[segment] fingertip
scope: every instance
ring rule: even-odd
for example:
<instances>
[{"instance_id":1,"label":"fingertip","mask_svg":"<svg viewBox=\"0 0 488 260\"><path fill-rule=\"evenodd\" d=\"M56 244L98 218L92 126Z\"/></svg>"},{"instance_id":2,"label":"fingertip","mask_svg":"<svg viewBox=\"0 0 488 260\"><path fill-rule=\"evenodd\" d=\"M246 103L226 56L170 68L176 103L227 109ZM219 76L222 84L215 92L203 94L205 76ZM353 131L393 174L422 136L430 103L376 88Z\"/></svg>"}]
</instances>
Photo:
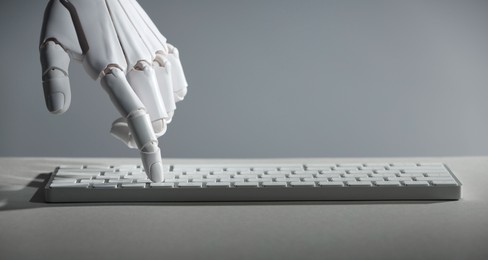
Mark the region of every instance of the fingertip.
<instances>
[{"instance_id":1,"label":"fingertip","mask_svg":"<svg viewBox=\"0 0 488 260\"><path fill-rule=\"evenodd\" d=\"M49 111L54 114L61 114L65 112L66 111L65 106L65 95L62 93L58 92L56 93L48 94L47 100L47 104L46 104Z\"/></svg>"},{"instance_id":2,"label":"fingertip","mask_svg":"<svg viewBox=\"0 0 488 260\"><path fill-rule=\"evenodd\" d=\"M164 174L163 170L163 166L161 162L158 162L151 165L149 171L148 176L150 180L157 183L158 182L162 182L164 178L163 179Z\"/></svg>"}]
</instances>

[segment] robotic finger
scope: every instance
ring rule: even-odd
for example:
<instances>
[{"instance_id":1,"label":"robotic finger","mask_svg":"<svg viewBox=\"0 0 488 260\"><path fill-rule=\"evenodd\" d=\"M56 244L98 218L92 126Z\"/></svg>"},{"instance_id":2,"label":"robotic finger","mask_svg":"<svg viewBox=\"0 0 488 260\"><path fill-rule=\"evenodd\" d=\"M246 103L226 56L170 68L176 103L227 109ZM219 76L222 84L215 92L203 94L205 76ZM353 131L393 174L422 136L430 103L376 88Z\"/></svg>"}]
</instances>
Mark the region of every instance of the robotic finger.
<instances>
[{"instance_id":1,"label":"robotic finger","mask_svg":"<svg viewBox=\"0 0 488 260\"><path fill-rule=\"evenodd\" d=\"M173 84L175 98L176 102L183 100L187 92L187 88L188 84L179 58L179 54L178 49L170 44L167 44L169 50L168 55L168 59L171 64L171 69Z\"/></svg>"},{"instance_id":2,"label":"robotic finger","mask_svg":"<svg viewBox=\"0 0 488 260\"><path fill-rule=\"evenodd\" d=\"M109 95L111 100L125 120L136 145L139 150L144 168L149 179L155 182L160 182L164 179L163 172L163 168L160 149L159 150L157 138L153 131L150 115L146 112L146 108L134 91L127 80L124 72L116 65L107 67L101 79L101 85Z\"/></svg>"}]
</instances>

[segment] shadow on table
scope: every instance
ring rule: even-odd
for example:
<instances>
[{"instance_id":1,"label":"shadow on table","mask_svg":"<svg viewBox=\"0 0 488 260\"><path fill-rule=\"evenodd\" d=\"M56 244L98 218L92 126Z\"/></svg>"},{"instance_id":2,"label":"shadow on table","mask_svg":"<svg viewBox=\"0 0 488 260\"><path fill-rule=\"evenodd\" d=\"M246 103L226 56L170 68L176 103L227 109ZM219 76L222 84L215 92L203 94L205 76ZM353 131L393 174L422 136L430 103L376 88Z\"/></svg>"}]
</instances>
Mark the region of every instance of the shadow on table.
<instances>
[{"instance_id":1,"label":"shadow on table","mask_svg":"<svg viewBox=\"0 0 488 260\"><path fill-rule=\"evenodd\" d=\"M54 207L71 207L104 206L122 206L126 205L139 206L146 206L150 205L155 206L227 206L231 205L236 206L244 206L248 205L257 206L261 205L265 206L294 205L366 205L389 204L427 204L448 202L450 201L286 201L230 202L126 202L82 203L49 203L45 201L44 196L45 187L52 173L41 173L25 187L13 186L0 186L0 211L41 208Z\"/></svg>"}]
</instances>

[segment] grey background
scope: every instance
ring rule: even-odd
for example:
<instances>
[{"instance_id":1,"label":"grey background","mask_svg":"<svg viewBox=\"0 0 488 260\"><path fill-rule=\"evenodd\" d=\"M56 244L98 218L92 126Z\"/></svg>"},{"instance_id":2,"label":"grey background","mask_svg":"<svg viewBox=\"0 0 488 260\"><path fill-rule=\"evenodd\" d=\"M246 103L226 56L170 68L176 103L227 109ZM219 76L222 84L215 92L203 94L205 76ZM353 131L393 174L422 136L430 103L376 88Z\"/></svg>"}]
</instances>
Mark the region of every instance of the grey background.
<instances>
[{"instance_id":1,"label":"grey background","mask_svg":"<svg viewBox=\"0 0 488 260\"><path fill-rule=\"evenodd\" d=\"M488 29L488 1L209 1L171 1L139 0L166 38L180 49L181 57L190 86L186 100L179 104L174 120L165 136L160 141L164 157L239 157L382 156L469 155L488 154ZM50 115L45 108L41 85L37 43L46 1L3 1L0 5L1 56L3 60L0 72L0 156L137 156L137 151L128 149L108 133L111 123L118 115L100 86L88 77L79 64L73 64L70 71L73 96L71 109L62 116Z\"/></svg>"}]
</instances>

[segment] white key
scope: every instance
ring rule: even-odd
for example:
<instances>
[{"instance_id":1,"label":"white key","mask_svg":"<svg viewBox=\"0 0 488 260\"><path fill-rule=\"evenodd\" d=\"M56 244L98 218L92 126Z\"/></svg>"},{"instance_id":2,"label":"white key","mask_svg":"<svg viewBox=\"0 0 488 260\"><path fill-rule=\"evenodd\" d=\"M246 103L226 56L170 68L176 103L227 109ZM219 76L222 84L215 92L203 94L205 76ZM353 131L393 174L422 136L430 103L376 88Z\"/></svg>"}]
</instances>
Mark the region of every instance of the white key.
<instances>
[{"instance_id":1,"label":"white key","mask_svg":"<svg viewBox=\"0 0 488 260\"><path fill-rule=\"evenodd\" d=\"M426 175L429 177L442 177L440 176L444 177L447 176L451 177L451 174L447 172L443 173L427 173Z\"/></svg>"},{"instance_id":2,"label":"white key","mask_svg":"<svg viewBox=\"0 0 488 260\"><path fill-rule=\"evenodd\" d=\"M202 187L202 183L194 183L188 182L190 183L178 183L178 187L183 188L200 188Z\"/></svg>"},{"instance_id":3,"label":"white key","mask_svg":"<svg viewBox=\"0 0 488 260\"><path fill-rule=\"evenodd\" d=\"M109 165L86 165L82 168L87 169L111 169L111 166Z\"/></svg>"},{"instance_id":4,"label":"white key","mask_svg":"<svg viewBox=\"0 0 488 260\"><path fill-rule=\"evenodd\" d=\"M235 180L233 178L227 177L222 177L224 178L219 178L220 181L225 182L229 182Z\"/></svg>"},{"instance_id":5,"label":"white key","mask_svg":"<svg viewBox=\"0 0 488 260\"><path fill-rule=\"evenodd\" d=\"M68 173L77 174L87 174L100 173L101 169L58 169L57 173L58 172L59 173L70 174Z\"/></svg>"},{"instance_id":6,"label":"white key","mask_svg":"<svg viewBox=\"0 0 488 260\"><path fill-rule=\"evenodd\" d=\"M162 182L164 183L149 183L150 187L155 188L173 188L174 186L174 184L172 183L166 183Z\"/></svg>"},{"instance_id":7,"label":"white key","mask_svg":"<svg viewBox=\"0 0 488 260\"><path fill-rule=\"evenodd\" d=\"M52 188L86 188L90 185L87 183L51 183L50 186Z\"/></svg>"},{"instance_id":8,"label":"white key","mask_svg":"<svg viewBox=\"0 0 488 260\"><path fill-rule=\"evenodd\" d=\"M408 186L429 186L429 183L426 181L404 181L404 184Z\"/></svg>"},{"instance_id":9,"label":"white key","mask_svg":"<svg viewBox=\"0 0 488 260\"><path fill-rule=\"evenodd\" d=\"M384 178L382 177L362 177L358 179L361 181L384 181Z\"/></svg>"},{"instance_id":10,"label":"white key","mask_svg":"<svg viewBox=\"0 0 488 260\"><path fill-rule=\"evenodd\" d=\"M99 179L105 179L114 180L114 179L116 180L120 178L120 176L116 175L112 176L108 175L103 175L101 176L97 176L94 178Z\"/></svg>"},{"instance_id":11,"label":"white key","mask_svg":"<svg viewBox=\"0 0 488 260\"><path fill-rule=\"evenodd\" d=\"M398 181L375 181L375 184L379 186L401 186L401 183Z\"/></svg>"},{"instance_id":12,"label":"white key","mask_svg":"<svg viewBox=\"0 0 488 260\"><path fill-rule=\"evenodd\" d=\"M88 178L93 177L98 175L96 174L57 174L56 173L55 178L75 179L84 178Z\"/></svg>"},{"instance_id":13,"label":"white key","mask_svg":"<svg viewBox=\"0 0 488 260\"><path fill-rule=\"evenodd\" d=\"M297 166L299 165L295 166L281 166L278 168L282 171L288 171L303 170L303 166L301 165Z\"/></svg>"},{"instance_id":14,"label":"white key","mask_svg":"<svg viewBox=\"0 0 488 260\"><path fill-rule=\"evenodd\" d=\"M335 177L331 178L332 180L333 181L337 181L341 182L348 181L356 181L356 179L354 178L349 178L351 177L347 178L340 178Z\"/></svg>"},{"instance_id":15,"label":"white key","mask_svg":"<svg viewBox=\"0 0 488 260\"><path fill-rule=\"evenodd\" d=\"M93 186L93 188L104 188L109 189L116 188L117 186L117 184L109 183L94 183Z\"/></svg>"},{"instance_id":16,"label":"white key","mask_svg":"<svg viewBox=\"0 0 488 260\"><path fill-rule=\"evenodd\" d=\"M320 172L316 170L296 170L298 171L293 171L294 174L317 174Z\"/></svg>"},{"instance_id":17,"label":"white key","mask_svg":"<svg viewBox=\"0 0 488 260\"><path fill-rule=\"evenodd\" d=\"M320 185L318 186L329 187L343 187L344 185L344 183L342 182L329 182L321 181L317 183Z\"/></svg>"},{"instance_id":18,"label":"white key","mask_svg":"<svg viewBox=\"0 0 488 260\"><path fill-rule=\"evenodd\" d=\"M52 183L73 183L77 182L77 179L53 179Z\"/></svg>"},{"instance_id":19,"label":"white key","mask_svg":"<svg viewBox=\"0 0 488 260\"><path fill-rule=\"evenodd\" d=\"M309 177L313 177L313 174L311 173L298 173L300 174L294 173L296 174L292 174L288 175L291 177L304 178Z\"/></svg>"},{"instance_id":20,"label":"white key","mask_svg":"<svg viewBox=\"0 0 488 260\"><path fill-rule=\"evenodd\" d=\"M260 178L247 178L247 182L259 182L263 180Z\"/></svg>"},{"instance_id":21,"label":"white key","mask_svg":"<svg viewBox=\"0 0 488 260\"><path fill-rule=\"evenodd\" d=\"M239 170L241 171L237 171L242 175L244 175L253 174L253 175L257 173L252 172L254 171L248 170Z\"/></svg>"},{"instance_id":22,"label":"white key","mask_svg":"<svg viewBox=\"0 0 488 260\"><path fill-rule=\"evenodd\" d=\"M147 178L147 175L145 174L131 174L123 176L126 177L136 179L140 179Z\"/></svg>"},{"instance_id":23,"label":"white key","mask_svg":"<svg viewBox=\"0 0 488 260\"><path fill-rule=\"evenodd\" d=\"M332 167L307 167L306 170L309 171L323 171L325 172L332 171Z\"/></svg>"},{"instance_id":24,"label":"white key","mask_svg":"<svg viewBox=\"0 0 488 260\"><path fill-rule=\"evenodd\" d=\"M385 167L381 166L364 166L360 168L363 170L372 170L370 171L377 170L386 170Z\"/></svg>"},{"instance_id":25,"label":"white key","mask_svg":"<svg viewBox=\"0 0 488 260\"><path fill-rule=\"evenodd\" d=\"M122 165L117 165L116 169L130 170L133 169L140 169L141 167L140 165L132 164L124 164Z\"/></svg>"},{"instance_id":26,"label":"white key","mask_svg":"<svg viewBox=\"0 0 488 260\"><path fill-rule=\"evenodd\" d=\"M423 177L425 176L421 173L404 173L400 174L400 177Z\"/></svg>"},{"instance_id":27,"label":"white key","mask_svg":"<svg viewBox=\"0 0 488 260\"><path fill-rule=\"evenodd\" d=\"M292 181L294 182L290 182L290 185L294 187L315 187L315 182L311 181L300 182Z\"/></svg>"},{"instance_id":28,"label":"white key","mask_svg":"<svg viewBox=\"0 0 488 260\"><path fill-rule=\"evenodd\" d=\"M448 173L448 171L444 169L440 168L439 169L427 168L418 168L414 169L404 169L403 172L408 173Z\"/></svg>"},{"instance_id":29,"label":"white key","mask_svg":"<svg viewBox=\"0 0 488 260\"><path fill-rule=\"evenodd\" d=\"M75 169L79 170L82 169L83 165L61 165L57 167L60 169Z\"/></svg>"},{"instance_id":30,"label":"white key","mask_svg":"<svg viewBox=\"0 0 488 260\"><path fill-rule=\"evenodd\" d=\"M259 183L257 182L235 182L234 185L236 187L258 187Z\"/></svg>"},{"instance_id":31,"label":"white key","mask_svg":"<svg viewBox=\"0 0 488 260\"><path fill-rule=\"evenodd\" d=\"M319 177L319 176L316 178L304 178L304 181L328 181L330 180L326 177Z\"/></svg>"},{"instance_id":32,"label":"white key","mask_svg":"<svg viewBox=\"0 0 488 260\"><path fill-rule=\"evenodd\" d=\"M355 186L368 187L372 186L372 183L368 181L351 181L353 182L348 181L347 184L350 186Z\"/></svg>"},{"instance_id":33,"label":"white key","mask_svg":"<svg viewBox=\"0 0 488 260\"><path fill-rule=\"evenodd\" d=\"M226 167L226 170L229 171L249 171L252 169L249 167L240 167L236 166L238 167Z\"/></svg>"},{"instance_id":34,"label":"white key","mask_svg":"<svg viewBox=\"0 0 488 260\"><path fill-rule=\"evenodd\" d=\"M350 169L349 174L365 174L363 175L373 174L373 171L371 170L351 170Z\"/></svg>"},{"instance_id":35,"label":"white key","mask_svg":"<svg viewBox=\"0 0 488 260\"><path fill-rule=\"evenodd\" d=\"M354 167L356 168L361 167L364 165L360 163L341 163L337 165L340 167Z\"/></svg>"},{"instance_id":36,"label":"white key","mask_svg":"<svg viewBox=\"0 0 488 260\"><path fill-rule=\"evenodd\" d=\"M346 179L347 177L358 178L363 177L361 178L368 177L369 177L368 174L360 173L356 173L358 174L345 174Z\"/></svg>"},{"instance_id":37,"label":"white key","mask_svg":"<svg viewBox=\"0 0 488 260\"><path fill-rule=\"evenodd\" d=\"M341 166L333 168L336 170L342 170L346 171L353 170L359 170L358 167L352 167Z\"/></svg>"},{"instance_id":38,"label":"white key","mask_svg":"<svg viewBox=\"0 0 488 260\"><path fill-rule=\"evenodd\" d=\"M457 182L453 180L452 181L444 180L435 180L431 182L433 183L433 184L437 186L458 186Z\"/></svg>"},{"instance_id":39,"label":"white key","mask_svg":"<svg viewBox=\"0 0 488 260\"><path fill-rule=\"evenodd\" d=\"M144 183L122 183L122 188L145 188L146 184Z\"/></svg>"},{"instance_id":40,"label":"white key","mask_svg":"<svg viewBox=\"0 0 488 260\"><path fill-rule=\"evenodd\" d=\"M398 170L376 170L376 172L375 170L376 174L400 174L400 171Z\"/></svg>"},{"instance_id":41,"label":"white key","mask_svg":"<svg viewBox=\"0 0 488 260\"><path fill-rule=\"evenodd\" d=\"M183 182L187 182L187 180L185 179L164 179L164 182L167 183Z\"/></svg>"},{"instance_id":42,"label":"white key","mask_svg":"<svg viewBox=\"0 0 488 260\"><path fill-rule=\"evenodd\" d=\"M111 179L107 182L110 183L132 183L132 180L130 179L121 179L117 180L113 179Z\"/></svg>"},{"instance_id":43,"label":"white key","mask_svg":"<svg viewBox=\"0 0 488 260\"><path fill-rule=\"evenodd\" d=\"M450 176L437 176L435 177L417 177L416 180L419 181L454 181L454 179Z\"/></svg>"},{"instance_id":44,"label":"white key","mask_svg":"<svg viewBox=\"0 0 488 260\"><path fill-rule=\"evenodd\" d=\"M385 178L389 181L413 181L413 179L409 177L387 177Z\"/></svg>"},{"instance_id":45,"label":"white key","mask_svg":"<svg viewBox=\"0 0 488 260\"><path fill-rule=\"evenodd\" d=\"M285 182L263 182L262 185L264 187L286 187L287 185L287 183Z\"/></svg>"},{"instance_id":46,"label":"white key","mask_svg":"<svg viewBox=\"0 0 488 260\"><path fill-rule=\"evenodd\" d=\"M284 177L279 177L274 179L276 180L274 181L279 182L288 182L289 180L288 178ZM300 181L299 177L298 180L299 181Z\"/></svg>"},{"instance_id":47,"label":"white key","mask_svg":"<svg viewBox=\"0 0 488 260\"><path fill-rule=\"evenodd\" d=\"M95 183L100 184L105 182L105 180L93 180L87 179L84 179L80 180L80 183L90 183L88 184L92 183Z\"/></svg>"},{"instance_id":48,"label":"white key","mask_svg":"<svg viewBox=\"0 0 488 260\"><path fill-rule=\"evenodd\" d=\"M136 179L136 183L148 183L153 182L151 180L147 179Z\"/></svg>"},{"instance_id":49,"label":"white key","mask_svg":"<svg viewBox=\"0 0 488 260\"><path fill-rule=\"evenodd\" d=\"M398 163L394 163L390 164L393 165L389 168L394 167L417 167L417 164L415 163L406 163L396 162Z\"/></svg>"},{"instance_id":50,"label":"white key","mask_svg":"<svg viewBox=\"0 0 488 260\"><path fill-rule=\"evenodd\" d=\"M341 176L340 174L336 173L327 173L325 174L318 174L315 176L320 177L331 178L335 177L336 178L340 178Z\"/></svg>"},{"instance_id":51,"label":"white key","mask_svg":"<svg viewBox=\"0 0 488 260\"><path fill-rule=\"evenodd\" d=\"M274 171L278 170L278 167L276 166L264 166L262 167L252 167L254 171Z\"/></svg>"},{"instance_id":52,"label":"white key","mask_svg":"<svg viewBox=\"0 0 488 260\"><path fill-rule=\"evenodd\" d=\"M226 188L230 187L230 183L218 182L210 182L205 184L207 185L205 186L212 188L214 187L219 188Z\"/></svg>"},{"instance_id":53,"label":"white key","mask_svg":"<svg viewBox=\"0 0 488 260\"><path fill-rule=\"evenodd\" d=\"M420 166L426 166L433 167L444 168L444 165L441 163L420 163Z\"/></svg>"}]
</instances>

